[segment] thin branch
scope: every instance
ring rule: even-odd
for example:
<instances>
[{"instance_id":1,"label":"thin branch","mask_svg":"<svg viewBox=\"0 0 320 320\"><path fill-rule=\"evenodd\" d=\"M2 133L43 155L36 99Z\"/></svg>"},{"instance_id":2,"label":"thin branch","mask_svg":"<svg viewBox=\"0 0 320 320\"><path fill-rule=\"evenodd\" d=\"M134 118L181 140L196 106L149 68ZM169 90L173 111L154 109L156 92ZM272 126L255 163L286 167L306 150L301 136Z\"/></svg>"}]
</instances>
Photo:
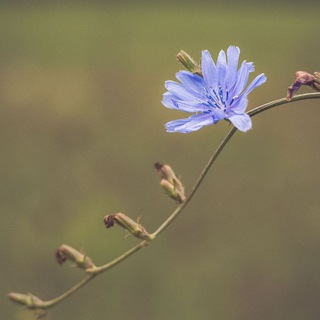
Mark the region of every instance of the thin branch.
<instances>
[{"instance_id":1,"label":"thin branch","mask_svg":"<svg viewBox=\"0 0 320 320\"><path fill-rule=\"evenodd\" d=\"M96 275L97 274L90 274L89 276L83 279L78 283L74 286L59 296L53 299L46 301L42 301L41 303L37 304L35 304L33 308L40 309L47 309L54 306L55 305L62 301L66 298L71 295L77 291L83 286L93 279Z\"/></svg>"},{"instance_id":2,"label":"thin branch","mask_svg":"<svg viewBox=\"0 0 320 320\"><path fill-rule=\"evenodd\" d=\"M148 244L147 241L142 241L137 245L126 252L109 263L99 267L94 267L86 271L91 274L82 280L71 288L59 296L53 299L45 301L40 300L39 302L35 300L33 305L29 308L36 309L47 309L52 307L60 302L77 291L83 286L93 279L96 276L111 268L127 258L139 250L143 248Z\"/></svg>"},{"instance_id":3,"label":"thin branch","mask_svg":"<svg viewBox=\"0 0 320 320\"><path fill-rule=\"evenodd\" d=\"M190 194L185 201L176 208L171 214L154 233L150 235L150 241L143 241L112 261L100 267L94 267L90 270L86 271L91 274L82 280L72 288L52 300L35 302L32 306L29 306L30 309L46 309L55 305L74 293L90 281L96 276L113 267L149 244L151 240L152 240L169 226L188 204L196 192L215 161L237 130L234 126L232 128L215 151L198 178L193 187ZM311 99L320 99L320 93L308 93L294 96L291 101L287 101L285 98L273 101L255 108L247 113L252 117L258 114L274 107L302 100Z\"/></svg>"},{"instance_id":4,"label":"thin branch","mask_svg":"<svg viewBox=\"0 0 320 320\"><path fill-rule=\"evenodd\" d=\"M190 194L182 204L177 207L177 208L169 217L151 236L155 237L168 227L172 222L182 211L190 201L196 192L213 164L218 157L220 153L231 138L237 130L234 126L226 136L216 150L212 156L209 160L204 169L201 173L193 187L192 190Z\"/></svg>"},{"instance_id":5,"label":"thin branch","mask_svg":"<svg viewBox=\"0 0 320 320\"><path fill-rule=\"evenodd\" d=\"M279 99L265 104L255 108L249 111L248 114L252 117L260 113L275 107L286 104L290 104L290 103L299 101L303 100L314 99L320 98L320 93L305 93L307 94L302 94L294 96L289 102L286 98Z\"/></svg>"},{"instance_id":6,"label":"thin branch","mask_svg":"<svg viewBox=\"0 0 320 320\"><path fill-rule=\"evenodd\" d=\"M122 255L118 257L109 263L104 265L100 267L97 267L94 272L96 275L101 273L113 267L130 256L134 254L134 253L147 246L149 242L145 240L144 240L134 247L132 248Z\"/></svg>"}]
</instances>

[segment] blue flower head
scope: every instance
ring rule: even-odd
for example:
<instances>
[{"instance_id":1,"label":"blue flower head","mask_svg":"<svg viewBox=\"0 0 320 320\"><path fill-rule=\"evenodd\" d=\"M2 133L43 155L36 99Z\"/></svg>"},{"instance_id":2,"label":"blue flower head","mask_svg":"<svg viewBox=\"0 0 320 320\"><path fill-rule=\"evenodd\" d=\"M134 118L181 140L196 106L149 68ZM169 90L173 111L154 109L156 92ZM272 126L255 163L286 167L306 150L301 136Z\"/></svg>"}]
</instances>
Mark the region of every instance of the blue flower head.
<instances>
[{"instance_id":1,"label":"blue flower head","mask_svg":"<svg viewBox=\"0 0 320 320\"><path fill-rule=\"evenodd\" d=\"M238 70L238 62L240 53L240 49L235 46L230 46L227 51L227 56L223 50L220 51L216 65L207 49L202 51L201 70L202 76L198 74L187 71L181 71L176 74L176 78L182 83L171 81L165 81L165 86L168 92L164 93L162 103L165 107L182 111L194 114L187 118L170 121L165 125L167 132L175 132L188 133L198 130L204 126L214 124L223 119L229 120L237 129L244 132L252 128L251 118L245 112L248 102L248 94L255 88L264 83L267 79L263 73L259 75L246 87L250 73L254 71L253 63L244 61Z\"/></svg>"}]
</instances>

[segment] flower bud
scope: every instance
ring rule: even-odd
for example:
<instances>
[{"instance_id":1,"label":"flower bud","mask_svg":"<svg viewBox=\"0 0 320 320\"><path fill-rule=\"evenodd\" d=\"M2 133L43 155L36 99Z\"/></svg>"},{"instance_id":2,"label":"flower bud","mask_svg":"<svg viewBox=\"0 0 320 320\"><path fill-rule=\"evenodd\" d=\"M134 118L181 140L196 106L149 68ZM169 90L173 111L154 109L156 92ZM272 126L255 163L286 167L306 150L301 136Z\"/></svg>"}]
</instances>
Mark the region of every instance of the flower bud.
<instances>
[{"instance_id":1,"label":"flower bud","mask_svg":"<svg viewBox=\"0 0 320 320\"><path fill-rule=\"evenodd\" d=\"M8 298L12 301L18 303L27 307L30 308L37 307L35 306L40 305L44 302L42 300L37 297L32 295L33 294L25 294L13 292L12 292L8 294Z\"/></svg>"},{"instance_id":2,"label":"flower bud","mask_svg":"<svg viewBox=\"0 0 320 320\"><path fill-rule=\"evenodd\" d=\"M290 101L294 95L302 85L310 86L312 88L316 91L320 91L320 76L319 78L320 73L316 72L315 71L315 76L312 75L304 71L297 71L296 74L296 79L288 89L286 100Z\"/></svg>"},{"instance_id":3,"label":"flower bud","mask_svg":"<svg viewBox=\"0 0 320 320\"><path fill-rule=\"evenodd\" d=\"M160 184L160 185L163 189L167 195L174 198L176 194L175 190L174 185L169 182L169 181L165 179L161 179Z\"/></svg>"},{"instance_id":4,"label":"flower bud","mask_svg":"<svg viewBox=\"0 0 320 320\"><path fill-rule=\"evenodd\" d=\"M172 184L174 184L174 180L177 179L177 178L172 168L168 165L164 164L164 165L160 163L155 163L154 166L158 171L160 174L162 178L167 180Z\"/></svg>"},{"instance_id":5,"label":"flower bud","mask_svg":"<svg viewBox=\"0 0 320 320\"><path fill-rule=\"evenodd\" d=\"M160 182L160 184L163 189L168 196L174 200L180 202L180 203L184 202L186 198L185 195L184 191L184 187L181 182L177 177L172 169L169 165L163 165L157 162L154 166L158 171L163 179Z\"/></svg>"},{"instance_id":6,"label":"flower bud","mask_svg":"<svg viewBox=\"0 0 320 320\"><path fill-rule=\"evenodd\" d=\"M94 267L94 265L91 259L85 255L73 248L67 245L61 245L57 251L56 252L56 257L57 261L59 264L63 264L66 260L69 260L75 263L79 268L87 270L88 269Z\"/></svg>"},{"instance_id":7,"label":"flower bud","mask_svg":"<svg viewBox=\"0 0 320 320\"><path fill-rule=\"evenodd\" d=\"M181 50L176 56L177 58L183 65L187 70L193 73L198 73L196 74L202 75L201 69L200 67L189 54L188 55L185 51Z\"/></svg>"},{"instance_id":8,"label":"flower bud","mask_svg":"<svg viewBox=\"0 0 320 320\"><path fill-rule=\"evenodd\" d=\"M145 240L150 240L150 236L145 229L140 223L134 221L130 218L124 214L120 213L115 213L117 214L110 215L106 215L104 218L104 222L106 227L108 228L112 227L115 223L126 230L131 234L136 237Z\"/></svg>"}]
</instances>

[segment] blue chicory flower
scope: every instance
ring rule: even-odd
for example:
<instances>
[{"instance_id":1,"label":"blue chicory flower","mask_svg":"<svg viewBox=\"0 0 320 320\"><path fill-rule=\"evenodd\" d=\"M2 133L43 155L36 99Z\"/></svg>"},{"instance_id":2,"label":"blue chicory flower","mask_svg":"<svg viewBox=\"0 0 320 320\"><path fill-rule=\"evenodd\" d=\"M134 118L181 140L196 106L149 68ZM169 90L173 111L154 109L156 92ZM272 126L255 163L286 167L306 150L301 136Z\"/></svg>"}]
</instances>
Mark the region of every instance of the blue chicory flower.
<instances>
[{"instance_id":1,"label":"blue chicory flower","mask_svg":"<svg viewBox=\"0 0 320 320\"><path fill-rule=\"evenodd\" d=\"M254 71L253 63L244 61L238 70L239 48L235 46L230 46L227 51L227 56L223 50L220 51L216 65L207 49L202 52L201 66L202 76L198 74L187 71L181 71L176 74L176 78L182 83L171 81L165 81L165 86L168 92L164 93L162 103L165 107L191 113L196 113L187 118L170 121L165 125L167 132L176 132L187 133L195 131L205 126L214 124L223 119L229 120L237 129L244 132L252 128L251 118L245 112L248 102L248 94L255 88L264 83L267 79L264 74L258 75L244 91L244 89L247 84L250 73Z\"/></svg>"}]
</instances>

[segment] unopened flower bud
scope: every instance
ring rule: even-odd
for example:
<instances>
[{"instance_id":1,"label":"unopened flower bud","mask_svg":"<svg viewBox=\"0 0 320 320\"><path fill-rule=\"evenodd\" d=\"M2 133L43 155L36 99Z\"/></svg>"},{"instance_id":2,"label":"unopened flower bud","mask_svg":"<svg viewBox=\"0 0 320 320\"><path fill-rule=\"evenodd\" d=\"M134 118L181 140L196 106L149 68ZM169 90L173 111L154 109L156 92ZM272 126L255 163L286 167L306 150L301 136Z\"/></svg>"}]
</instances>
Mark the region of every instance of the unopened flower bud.
<instances>
[{"instance_id":1,"label":"unopened flower bud","mask_svg":"<svg viewBox=\"0 0 320 320\"><path fill-rule=\"evenodd\" d=\"M25 306L29 308L31 308L41 305L41 304L43 301L37 297L32 295L33 294L25 294L13 292L12 292L8 294L8 298L12 301L20 304Z\"/></svg>"},{"instance_id":2,"label":"unopened flower bud","mask_svg":"<svg viewBox=\"0 0 320 320\"><path fill-rule=\"evenodd\" d=\"M290 101L294 95L302 85L310 86L312 88L316 91L320 91L320 80L319 73L315 71L315 76L312 75L304 71L297 71L296 74L296 79L288 89L286 100Z\"/></svg>"},{"instance_id":3,"label":"unopened flower bud","mask_svg":"<svg viewBox=\"0 0 320 320\"><path fill-rule=\"evenodd\" d=\"M61 264L68 260L75 263L79 268L87 270L88 269L94 267L94 265L91 259L82 253L71 247L67 245L61 245L57 251L56 252L56 258L58 263Z\"/></svg>"},{"instance_id":4,"label":"unopened flower bud","mask_svg":"<svg viewBox=\"0 0 320 320\"><path fill-rule=\"evenodd\" d=\"M176 56L177 58L183 65L187 70L193 73L198 73L196 74L202 75L201 69L200 67L189 54L188 55L185 51L181 50Z\"/></svg>"},{"instance_id":5,"label":"unopened flower bud","mask_svg":"<svg viewBox=\"0 0 320 320\"><path fill-rule=\"evenodd\" d=\"M167 180L171 183L173 184L175 179L177 179L177 178L172 168L168 165L164 164L164 165L160 163L155 163L154 166L158 171L160 174L162 178Z\"/></svg>"},{"instance_id":6,"label":"unopened flower bud","mask_svg":"<svg viewBox=\"0 0 320 320\"><path fill-rule=\"evenodd\" d=\"M160 181L160 185L168 196L173 199L176 200L178 200L178 196L176 191L174 185L169 182L168 180L163 179Z\"/></svg>"},{"instance_id":7,"label":"unopened flower bud","mask_svg":"<svg viewBox=\"0 0 320 320\"><path fill-rule=\"evenodd\" d=\"M180 180L175 174L171 167L167 164L163 165L157 162L154 166L158 171L163 179L160 182L160 184L163 189L168 196L174 200L179 202L181 203L185 201L186 197L185 198L184 187Z\"/></svg>"},{"instance_id":8,"label":"unopened flower bud","mask_svg":"<svg viewBox=\"0 0 320 320\"><path fill-rule=\"evenodd\" d=\"M136 222L124 214L122 213L115 213L117 214L110 215L106 215L104 218L104 222L106 227L108 228L112 227L115 223L119 225L121 227L126 230L131 234L136 237L145 240L151 240L150 235L140 223Z\"/></svg>"}]
</instances>

